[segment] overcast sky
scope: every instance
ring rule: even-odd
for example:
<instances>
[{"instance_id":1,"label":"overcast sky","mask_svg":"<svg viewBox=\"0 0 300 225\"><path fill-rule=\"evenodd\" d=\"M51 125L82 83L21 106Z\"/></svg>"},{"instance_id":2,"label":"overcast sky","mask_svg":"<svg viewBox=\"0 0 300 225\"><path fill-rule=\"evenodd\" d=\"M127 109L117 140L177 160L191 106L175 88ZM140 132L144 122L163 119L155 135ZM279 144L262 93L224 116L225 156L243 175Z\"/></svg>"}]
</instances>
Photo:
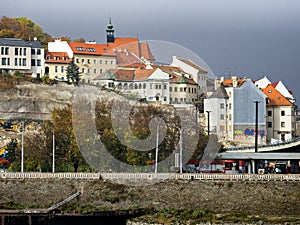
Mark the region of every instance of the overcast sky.
<instances>
[{"instance_id":1,"label":"overcast sky","mask_svg":"<svg viewBox=\"0 0 300 225\"><path fill-rule=\"evenodd\" d=\"M33 0L0 0L0 16L17 17L26 16L41 26L46 32L55 37L67 36L73 39L81 37L87 40L95 40L100 43L105 43L105 29L110 15L118 37L134 37L138 36L140 40L160 40L173 42L192 50L204 60L213 72L216 77L226 76L230 73L235 75L249 77L256 79L267 75L271 81L282 80L289 89L293 90L299 103L300 91L300 0L182 0L177 1L171 0L153 0L149 1L133 0L108 1L96 0L53 0L49 1Z\"/></svg>"}]
</instances>

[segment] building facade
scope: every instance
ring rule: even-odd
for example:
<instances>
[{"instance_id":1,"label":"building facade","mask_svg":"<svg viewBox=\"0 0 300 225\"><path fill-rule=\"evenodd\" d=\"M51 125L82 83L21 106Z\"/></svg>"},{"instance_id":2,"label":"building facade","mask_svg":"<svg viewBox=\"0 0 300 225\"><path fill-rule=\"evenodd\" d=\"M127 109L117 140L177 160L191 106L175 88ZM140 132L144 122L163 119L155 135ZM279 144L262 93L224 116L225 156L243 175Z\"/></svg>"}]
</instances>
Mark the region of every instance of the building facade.
<instances>
[{"instance_id":1,"label":"building facade","mask_svg":"<svg viewBox=\"0 0 300 225\"><path fill-rule=\"evenodd\" d=\"M33 77L40 77L44 75L44 49L41 44L37 41L25 41L21 39L15 38L0 38L0 48L1 50L0 55L1 61L0 65L0 69L8 72L13 73L17 71Z\"/></svg>"}]
</instances>

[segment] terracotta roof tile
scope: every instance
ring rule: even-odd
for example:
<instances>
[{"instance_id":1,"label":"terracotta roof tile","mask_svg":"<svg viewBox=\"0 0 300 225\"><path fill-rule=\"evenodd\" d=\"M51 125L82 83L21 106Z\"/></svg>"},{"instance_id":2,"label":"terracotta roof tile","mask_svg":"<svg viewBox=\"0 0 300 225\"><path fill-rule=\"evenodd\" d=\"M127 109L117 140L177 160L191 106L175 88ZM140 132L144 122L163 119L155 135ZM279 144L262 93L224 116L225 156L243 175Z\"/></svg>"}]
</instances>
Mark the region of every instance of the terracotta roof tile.
<instances>
[{"instance_id":1,"label":"terracotta roof tile","mask_svg":"<svg viewBox=\"0 0 300 225\"><path fill-rule=\"evenodd\" d=\"M138 38L126 38L116 37L114 41L114 43L107 43L107 46L113 51L120 51L118 50L124 51L124 49L125 49L130 52L131 52L137 56L137 57L141 58L141 56L148 60L155 60L155 59L149 47L148 43L143 42L139 42Z\"/></svg>"},{"instance_id":2,"label":"terracotta roof tile","mask_svg":"<svg viewBox=\"0 0 300 225\"><path fill-rule=\"evenodd\" d=\"M112 51L110 50L106 44L94 44L75 42L68 42L68 43L72 50L74 54L78 54L93 55L100 55L115 56L116 54Z\"/></svg>"},{"instance_id":3,"label":"terracotta roof tile","mask_svg":"<svg viewBox=\"0 0 300 225\"><path fill-rule=\"evenodd\" d=\"M66 52L46 52L45 57L45 62L48 63L63 63L68 64L72 61L71 60Z\"/></svg>"},{"instance_id":4,"label":"terracotta roof tile","mask_svg":"<svg viewBox=\"0 0 300 225\"><path fill-rule=\"evenodd\" d=\"M278 91L277 91L273 85L274 84L270 84L265 88L260 90L264 91L263 92L269 99L270 100L268 104L266 105L271 106L292 106L293 104L285 97Z\"/></svg>"},{"instance_id":5,"label":"terracotta roof tile","mask_svg":"<svg viewBox=\"0 0 300 225\"><path fill-rule=\"evenodd\" d=\"M233 85L233 79L231 78L225 80L221 83L226 87L232 87ZM247 80L243 78L238 78L237 82L238 80L237 87L243 86L241 85Z\"/></svg>"}]
</instances>

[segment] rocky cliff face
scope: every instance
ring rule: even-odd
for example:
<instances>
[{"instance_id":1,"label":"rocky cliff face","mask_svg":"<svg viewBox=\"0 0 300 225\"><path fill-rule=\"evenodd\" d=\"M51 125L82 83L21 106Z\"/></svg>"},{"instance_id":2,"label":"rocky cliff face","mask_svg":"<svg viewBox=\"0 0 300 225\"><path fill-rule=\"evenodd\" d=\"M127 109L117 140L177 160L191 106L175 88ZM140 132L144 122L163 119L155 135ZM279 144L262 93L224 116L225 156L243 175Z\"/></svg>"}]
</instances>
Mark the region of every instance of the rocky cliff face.
<instances>
[{"instance_id":1,"label":"rocky cliff face","mask_svg":"<svg viewBox=\"0 0 300 225\"><path fill-rule=\"evenodd\" d=\"M11 89L0 89L0 118L3 119L15 120L22 119L26 119L41 120L45 119L50 118L50 112L55 108L62 108L72 103L74 90L74 86L61 83L49 86L49 85L27 83L23 83L18 85Z\"/></svg>"}]
</instances>

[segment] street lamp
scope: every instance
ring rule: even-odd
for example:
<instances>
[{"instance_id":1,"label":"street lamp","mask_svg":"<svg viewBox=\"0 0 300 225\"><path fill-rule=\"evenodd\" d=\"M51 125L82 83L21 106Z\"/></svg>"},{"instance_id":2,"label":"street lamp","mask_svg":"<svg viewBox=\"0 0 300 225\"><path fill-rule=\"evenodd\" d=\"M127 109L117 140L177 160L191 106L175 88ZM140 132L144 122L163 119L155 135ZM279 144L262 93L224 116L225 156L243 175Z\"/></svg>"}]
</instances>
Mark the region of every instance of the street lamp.
<instances>
[{"instance_id":1,"label":"street lamp","mask_svg":"<svg viewBox=\"0 0 300 225\"><path fill-rule=\"evenodd\" d=\"M21 124L22 133L21 142L21 173L25 172L24 171L24 121L22 121Z\"/></svg>"},{"instance_id":2,"label":"street lamp","mask_svg":"<svg viewBox=\"0 0 300 225\"><path fill-rule=\"evenodd\" d=\"M207 122L208 126L207 131L208 137L210 134L210 115L211 111L206 111L207 113L207 119L208 117Z\"/></svg>"},{"instance_id":3,"label":"street lamp","mask_svg":"<svg viewBox=\"0 0 300 225\"><path fill-rule=\"evenodd\" d=\"M255 107L255 153L259 152L258 151L258 104L261 102L259 101L254 101L256 109ZM257 165L257 160L254 160L254 164L253 173L257 173L255 172L258 170Z\"/></svg>"},{"instance_id":4,"label":"street lamp","mask_svg":"<svg viewBox=\"0 0 300 225\"><path fill-rule=\"evenodd\" d=\"M53 159L52 164L52 172L55 173L55 139L54 128L53 131L53 144L52 142L53 146L52 144L53 149L52 150L53 158L52 161Z\"/></svg>"},{"instance_id":5,"label":"street lamp","mask_svg":"<svg viewBox=\"0 0 300 225\"><path fill-rule=\"evenodd\" d=\"M161 120L160 119L157 125L157 131L156 142L156 146L155 161L155 173L157 173L157 169L158 159L158 149L159 135L159 128Z\"/></svg>"}]
</instances>

